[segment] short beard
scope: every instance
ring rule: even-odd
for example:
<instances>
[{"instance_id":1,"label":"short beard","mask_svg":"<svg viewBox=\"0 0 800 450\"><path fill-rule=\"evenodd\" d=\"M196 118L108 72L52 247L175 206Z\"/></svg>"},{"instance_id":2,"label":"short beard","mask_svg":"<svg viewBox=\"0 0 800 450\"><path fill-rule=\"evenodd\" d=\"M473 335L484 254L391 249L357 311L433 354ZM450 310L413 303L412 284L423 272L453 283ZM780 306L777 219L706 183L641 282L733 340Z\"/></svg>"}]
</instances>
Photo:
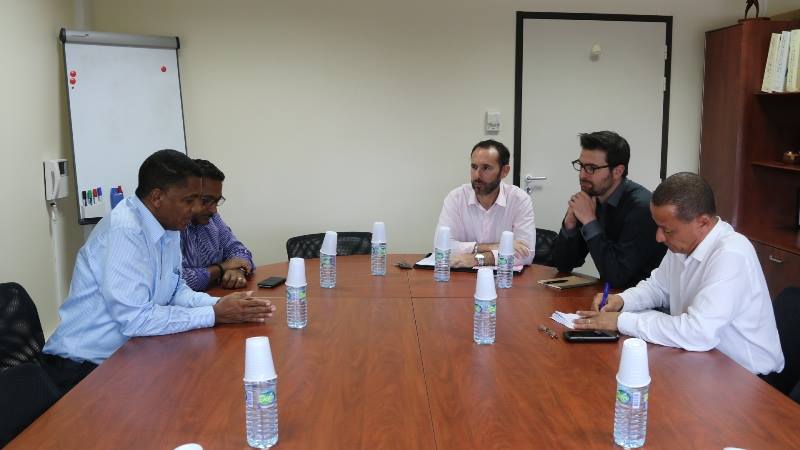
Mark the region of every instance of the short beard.
<instances>
[{"instance_id":1,"label":"short beard","mask_svg":"<svg viewBox=\"0 0 800 450\"><path fill-rule=\"evenodd\" d=\"M482 196L487 195L491 193L498 188L501 181L500 176L496 180L490 183L486 184L481 188L476 186L474 181L472 182L472 186L477 195L481 195Z\"/></svg>"},{"instance_id":2,"label":"short beard","mask_svg":"<svg viewBox=\"0 0 800 450\"><path fill-rule=\"evenodd\" d=\"M584 192L591 197L599 197L606 194L613 184L613 179L609 178L606 179L610 182L606 185L601 186L602 190L598 190L597 184L590 183L591 187L587 190L585 190L581 187Z\"/></svg>"}]
</instances>

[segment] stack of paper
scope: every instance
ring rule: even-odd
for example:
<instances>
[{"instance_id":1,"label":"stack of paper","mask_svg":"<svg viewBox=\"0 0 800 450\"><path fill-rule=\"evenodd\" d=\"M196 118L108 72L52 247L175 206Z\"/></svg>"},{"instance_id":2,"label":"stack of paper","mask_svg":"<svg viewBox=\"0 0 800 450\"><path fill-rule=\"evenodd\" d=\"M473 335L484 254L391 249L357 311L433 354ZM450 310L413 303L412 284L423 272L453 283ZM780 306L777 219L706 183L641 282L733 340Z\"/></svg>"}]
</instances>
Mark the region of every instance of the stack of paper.
<instances>
[{"instance_id":1,"label":"stack of paper","mask_svg":"<svg viewBox=\"0 0 800 450\"><path fill-rule=\"evenodd\" d=\"M565 313L557 311L551 315L551 319L559 323L568 328L573 329L575 328L574 323L575 320L581 318L578 314L570 313Z\"/></svg>"}]
</instances>

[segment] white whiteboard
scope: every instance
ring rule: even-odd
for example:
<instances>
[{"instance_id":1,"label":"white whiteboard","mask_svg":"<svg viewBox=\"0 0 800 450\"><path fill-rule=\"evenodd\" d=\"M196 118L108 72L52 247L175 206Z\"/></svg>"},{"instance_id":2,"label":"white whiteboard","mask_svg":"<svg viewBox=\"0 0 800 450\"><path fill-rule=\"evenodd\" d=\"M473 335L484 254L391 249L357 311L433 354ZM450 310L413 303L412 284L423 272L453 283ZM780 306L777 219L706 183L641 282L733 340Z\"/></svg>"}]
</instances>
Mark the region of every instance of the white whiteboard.
<instances>
[{"instance_id":1,"label":"white whiteboard","mask_svg":"<svg viewBox=\"0 0 800 450\"><path fill-rule=\"evenodd\" d=\"M122 186L125 196L133 195L138 182L138 169L144 159L156 151L169 148L186 153L186 146L177 51L179 46L177 38L141 36L61 30L64 44L65 71L73 149L75 178L80 224L95 223L110 210L110 194L112 186ZM103 201L85 207L81 192L99 187L103 190Z\"/></svg>"}]
</instances>

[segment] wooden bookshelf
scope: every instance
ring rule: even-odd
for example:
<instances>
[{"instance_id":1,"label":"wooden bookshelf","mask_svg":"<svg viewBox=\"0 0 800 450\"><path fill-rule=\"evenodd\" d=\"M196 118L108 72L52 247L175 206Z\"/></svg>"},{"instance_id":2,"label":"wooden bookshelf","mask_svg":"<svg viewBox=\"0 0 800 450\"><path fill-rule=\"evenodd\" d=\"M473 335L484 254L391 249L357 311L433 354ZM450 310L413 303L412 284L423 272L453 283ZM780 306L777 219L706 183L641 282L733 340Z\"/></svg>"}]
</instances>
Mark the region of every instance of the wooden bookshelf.
<instances>
[{"instance_id":1,"label":"wooden bookshelf","mask_svg":"<svg viewBox=\"0 0 800 450\"><path fill-rule=\"evenodd\" d=\"M790 164L781 162L767 161L754 161L750 163L754 166L767 168L785 171L794 172L800 173L800 164Z\"/></svg>"},{"instance_id":2,"label":"wooden bookshelf","mask_svg":"<svg viewBox=\"0 0 800 450\"><path fill-rule=\"evenodd\" d=\"M720 216L753 241L761 262L773 297L787 285L800 286L800 233L797 228L800 187L800 165L788 164L780 160L786 150L800 150L800 93L760 93L771 33L800 28L800 21L753 20L706 32L706 44L700 173L713 186Z\"/></svg>"}]
</instances>

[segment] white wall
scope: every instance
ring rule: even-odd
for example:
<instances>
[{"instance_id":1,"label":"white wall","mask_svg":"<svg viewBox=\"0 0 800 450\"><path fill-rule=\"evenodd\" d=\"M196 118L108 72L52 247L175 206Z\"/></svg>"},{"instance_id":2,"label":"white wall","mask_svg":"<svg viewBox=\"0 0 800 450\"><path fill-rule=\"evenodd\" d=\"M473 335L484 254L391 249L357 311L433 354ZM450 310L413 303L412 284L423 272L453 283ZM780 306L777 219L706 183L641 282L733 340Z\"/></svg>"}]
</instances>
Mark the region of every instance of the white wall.
<instances>
[{"instance_id":1,"label":"white wall","mask_svg":"<svg viewBox=\"0 0 800 450\"><path fill-rule=\"evenodd\" d=\"M111 0L94 2L94 27L104 31L178 35L181 39L181 71L189 154L214 160L226 173L224 218L254 251L259 264L285 259L284 241L292 235L327 230L367 230L374 219L387 221L391 251L418 252L427 250L444 194L468 178L468 153L474 143L483 138L482 119L486 108L500 109L505 122L498 138L511 146L513 134L515 10L675 15L668 172L696 169L698 160L704 31L734 22L740 8L730 0L696 1L509 1L465 0L392 2L368 0L269 2L256 1Z\"/></svg>"},{"instance_id":2,"label":"white wall","mask_svg":"<svg viewBox=\"0 0 800 450\"><path fill-rule=\"evenodd\" d=\"M2 97L0 104L0 159L1 163L0 190L3 194L3 213L0 222L0 281L16 281L23 285L36 302L45 333L49 335L57 324L58 290L55 283L53 238L65 244L58 256L67 264L60 276L68 284L77 247L81 239L75 212L68 200L60 201L65 210L57 216L59 223L52 229L44 197L42 163L44 159L67 157L69 144L62 68L58 37L60 27L69 25L72 17L71 2L62 0L0 0L0 52L4 57L0 78Z\"/></svg>"},{"instance_id":3,"label":"white wall","mask_svg":"<svg viewBox=\"0 0 800 450\"><path fill-rule=\"evenodd\" d=\"M800 10L800 0L771 0L765 1L763 0L759 3L761 7L760 16L764 16L768 17L777 14ZM751 9L750 16L751 18L755 9ZM744 11L744 7L741 7L742 15Z\"/></svg>"},{"instance_id":4,"label":"white wall","mask_svg":"<svg viewBox=\"0 0 800 450\"><path fill-rule=\"evenodd\" d=\"M742 14L740 2L725 0L694 1L618 0L586 1L456 0L391 2L380 0L266 2L259 0L94 0L76 1L92 9L74 20L88 20L94 30L180 36L183 97L190 155L213 160L228 174L222 215L255 253L258 265L285 259L284 240L293 235L326 230L368 230L373 219L387 221L391 252L423 252L428 246L445 192L468 179L468 149L483 137L483 111L495 108L503 113L503 131L496 137L511 146L513 133L515 10L674 15L669 172L696 168L698 159L704 31L734 22ZM47 332L56 325L52 240L42 190L41 159L68 155L69 144L57 29L73 20L71 0L0 0L0 48L12 63L0 71L4 95L0 113L3 164L2 191L13 194L0 225L3 258L0 269L4 279L21 281L37 300ZM64 202L67 279L82 236L69 200Z\"/></svg>"}]
</instances>

